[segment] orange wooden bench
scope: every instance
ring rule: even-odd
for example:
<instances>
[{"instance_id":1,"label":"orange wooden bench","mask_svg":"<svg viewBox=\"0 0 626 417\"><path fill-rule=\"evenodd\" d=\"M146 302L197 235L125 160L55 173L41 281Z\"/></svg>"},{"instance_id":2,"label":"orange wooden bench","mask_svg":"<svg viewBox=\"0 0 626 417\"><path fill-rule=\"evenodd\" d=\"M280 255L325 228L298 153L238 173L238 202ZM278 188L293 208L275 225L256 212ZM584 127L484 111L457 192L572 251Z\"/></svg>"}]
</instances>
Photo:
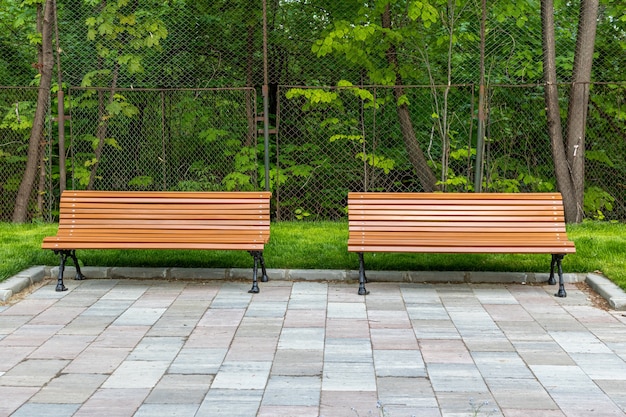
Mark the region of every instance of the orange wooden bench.
<instances>
[{"instance_id":1,"label":"orange wooden bench","mask_svg":"<svg viewBox=\"0 0 626 417\"><path fill-rule=\"evenodd\" d=\"M60 266L56 291L67 290L63 283L64 268L68 257L72 259L77 271L76 279L84 279L75 253L76 249L193 249L216 250L246 250L254 257L252 294L259 292L257 279L258 263L262 269L262 281L268 281L263 256L264 245L268 242L270 234L270 192L131 192L109 191L64 191L61 197L58 235L44 238L42 248L52 250L60 256Z\"/></svg>"},{"instance_id":2,"label":"orange wooden bench","mask_svg":"<svg viewBox=\"0 0 626 417\"><path fill-rule=\"evenodd\" d=\"M552 255L549 283L555 285L554 266L558 266L559 284L558 297L565 297L561 262L565 254L576 252L574 243L567 238L564 217L562 196L558 193L369 193L351 192L348 197L349 225L348 251L359 253L359 294L367 294L365 287L366 280L363 252L475 253L543 253Z\"/></svg>"}]
</instances>

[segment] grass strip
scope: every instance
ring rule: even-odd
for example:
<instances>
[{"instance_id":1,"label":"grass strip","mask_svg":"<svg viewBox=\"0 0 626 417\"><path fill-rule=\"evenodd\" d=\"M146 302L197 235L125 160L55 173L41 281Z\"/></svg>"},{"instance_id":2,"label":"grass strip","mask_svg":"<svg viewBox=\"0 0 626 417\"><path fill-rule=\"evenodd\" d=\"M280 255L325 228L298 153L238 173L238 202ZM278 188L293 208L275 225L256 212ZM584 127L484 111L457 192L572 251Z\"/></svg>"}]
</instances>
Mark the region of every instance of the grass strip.
<instances>
[{"instance_id":1,"label":"grass strip","mask_svg":"<svg viewBox=\"0 0 626 417\"><path fill-rule=\"evenodd\" d=\"M265 250L265 259L268 268L285 269L327 269L354 270L359 269L357 255L346 251L347 233L347 222L280 222L272 224L270 241ZM535 272L549 272L549 255L529 254L437 254L374 253L365 255L368 270L454 271ZM568 237L575 242L577 252L566 256L563 262L564 271L570 273L600 272L626 291L626 224L611 222L589 222L568 226ZM243 251L144 250L81 250L77 253L82 264L92 266L159 267L249 268L253 264L250 255ZM33 265L58 265L58 258L52 251L40 249L42 238L56 234L57 224L22 224L0 223L0 281L5 279Z\"/></svg>"}]
</instances>

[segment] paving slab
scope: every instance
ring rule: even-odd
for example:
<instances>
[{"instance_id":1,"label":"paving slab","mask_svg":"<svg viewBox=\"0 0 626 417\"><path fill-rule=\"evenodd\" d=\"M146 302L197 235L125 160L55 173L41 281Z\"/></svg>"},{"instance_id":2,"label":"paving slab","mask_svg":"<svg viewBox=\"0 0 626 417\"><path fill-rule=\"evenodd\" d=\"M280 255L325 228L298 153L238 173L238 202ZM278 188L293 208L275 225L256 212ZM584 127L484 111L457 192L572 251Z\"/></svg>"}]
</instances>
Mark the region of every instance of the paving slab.
<instances>
[{"instance_id":1,"label":"paving slab","mask_svg":"<svg viewBox=\"0 0 626 417\"><path fill-rule=\"evenodd\" d=\"M358 296L355 285L336 274L289 272L302 278L260 284L260 294L248 294L249 283L238 280L203 278L203 272L176 270L178 281L157 278L173 273L156 268L128 278L135 269L97 269L103 278L68 282L69 292L56 293L53 280L0 307L0 416L181 416L185 417L220 416L323 416L378 415L439 417L480 415L519 417L625 416L626 408L626 318L620 310L602 308L572 282L567 283L568 298L556 298L554 286L536 284L522 274L497 284L493 275L480 284L454 274L427 274L434 282L413 282L418 273L395 274L368 284L369 296Z\"/></svg>"}]
</instances>

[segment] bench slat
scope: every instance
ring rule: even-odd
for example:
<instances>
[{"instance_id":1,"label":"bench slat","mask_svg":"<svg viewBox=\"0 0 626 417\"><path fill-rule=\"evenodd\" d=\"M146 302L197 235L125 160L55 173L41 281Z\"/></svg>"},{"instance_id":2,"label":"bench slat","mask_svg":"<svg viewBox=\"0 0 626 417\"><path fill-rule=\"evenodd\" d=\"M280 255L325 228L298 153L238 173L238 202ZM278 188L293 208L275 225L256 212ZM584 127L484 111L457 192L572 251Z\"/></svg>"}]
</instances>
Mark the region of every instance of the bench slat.
<instances>
[{"instance_id":1,"label":"bench slat","mask_svg":"<svg viewBox=\"0 0 626 417\"><path fill-rule=\"evenodd\" d=\"M348 200L349 226L348 250L354 252L375 251L398 252L418 252L427 250L432 252L492 252L496 246L502 251L518 252L524 250L540 253L571 253L575 246L567 239L561 194L555 193L466 193L374 193L349 193Z\"/></svg>"},{"instance_id":2,"label":"bench slat","mask_svg":"<svg viewBox=\"0 0 626 417\"><path fill-rule=\"evenodd\" d=\"M48 237L43 240L42 247L46 249L107 248L147 247L154 248L200 248L204 249L229 248L252 250L262 248L269 238L270 219L269 214L269 192L174 192L84 191L64 191L61 199L59 228L56 236Z\"/></svg>"},{"instance_id":3,"label":"bench slat","mask_svg":"<svg viewBox=\"0 0 626 417\"><path fill-rule=\"evenodd\" d=\"M367 246L349 245L348 247L350 252L395 252L418 253L505 253L512 254L516 253L533 254L556 254L554 253L564 254L575 253L575 248L571 247L557 247L549 245L545 246L506 246L508 247L494 245L490 246L475 246L471 247L467 246L450 247L440 246Z\"/></svg>"},{"instance_id":4,"label":"bench slat","mask_svg":"<svg viewBox=\"0 0 626 417\"><path fill-rule=\"evenodd\" d=\"M416 193L392 192L388 193L366 192L349 192L349 199L356 201L365 201L370 200L379 202L386 200L401 204L405 200L409 200L413 199L422 202L430 202L440 203L443 201L465 201L469 200L478 201L482 201L489 205L495 202L504 202L508 201L527 204L532 204L533 201L562 201L562 196L558 193Z\"/></svg>"}]
</instances>

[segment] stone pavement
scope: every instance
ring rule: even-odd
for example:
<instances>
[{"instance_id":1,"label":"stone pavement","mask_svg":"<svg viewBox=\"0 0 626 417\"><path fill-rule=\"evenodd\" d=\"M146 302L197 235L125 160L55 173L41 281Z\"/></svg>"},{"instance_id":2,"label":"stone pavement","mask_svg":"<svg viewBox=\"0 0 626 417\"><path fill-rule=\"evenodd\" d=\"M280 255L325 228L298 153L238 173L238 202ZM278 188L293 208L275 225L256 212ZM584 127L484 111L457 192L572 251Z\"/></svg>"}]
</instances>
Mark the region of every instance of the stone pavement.
<instances>
[{"instance_id":1,"label":"stone pavement","mask_svg":"<svg viewBox=\"0 0 626 417\"><path fill-rule=\"evenodd\" d=\"M594 307L586 293L567 283L568 298L554 298L555 286L511 284L434 284L388 282L367 284L371 294L365 297L356 294L357 285L343 282L275 280L261 285L260 294L247 294L250 282L226 280L196 281L93 279L79 282L67 279L68 292L56 293L53 280L11 304L0 306L0 416L107 416L181 416L185 417L242 416L420 416L492 416L523 417L625 416L626 407L626 318L623 312Z\"/></svg>"}]
</instances>

